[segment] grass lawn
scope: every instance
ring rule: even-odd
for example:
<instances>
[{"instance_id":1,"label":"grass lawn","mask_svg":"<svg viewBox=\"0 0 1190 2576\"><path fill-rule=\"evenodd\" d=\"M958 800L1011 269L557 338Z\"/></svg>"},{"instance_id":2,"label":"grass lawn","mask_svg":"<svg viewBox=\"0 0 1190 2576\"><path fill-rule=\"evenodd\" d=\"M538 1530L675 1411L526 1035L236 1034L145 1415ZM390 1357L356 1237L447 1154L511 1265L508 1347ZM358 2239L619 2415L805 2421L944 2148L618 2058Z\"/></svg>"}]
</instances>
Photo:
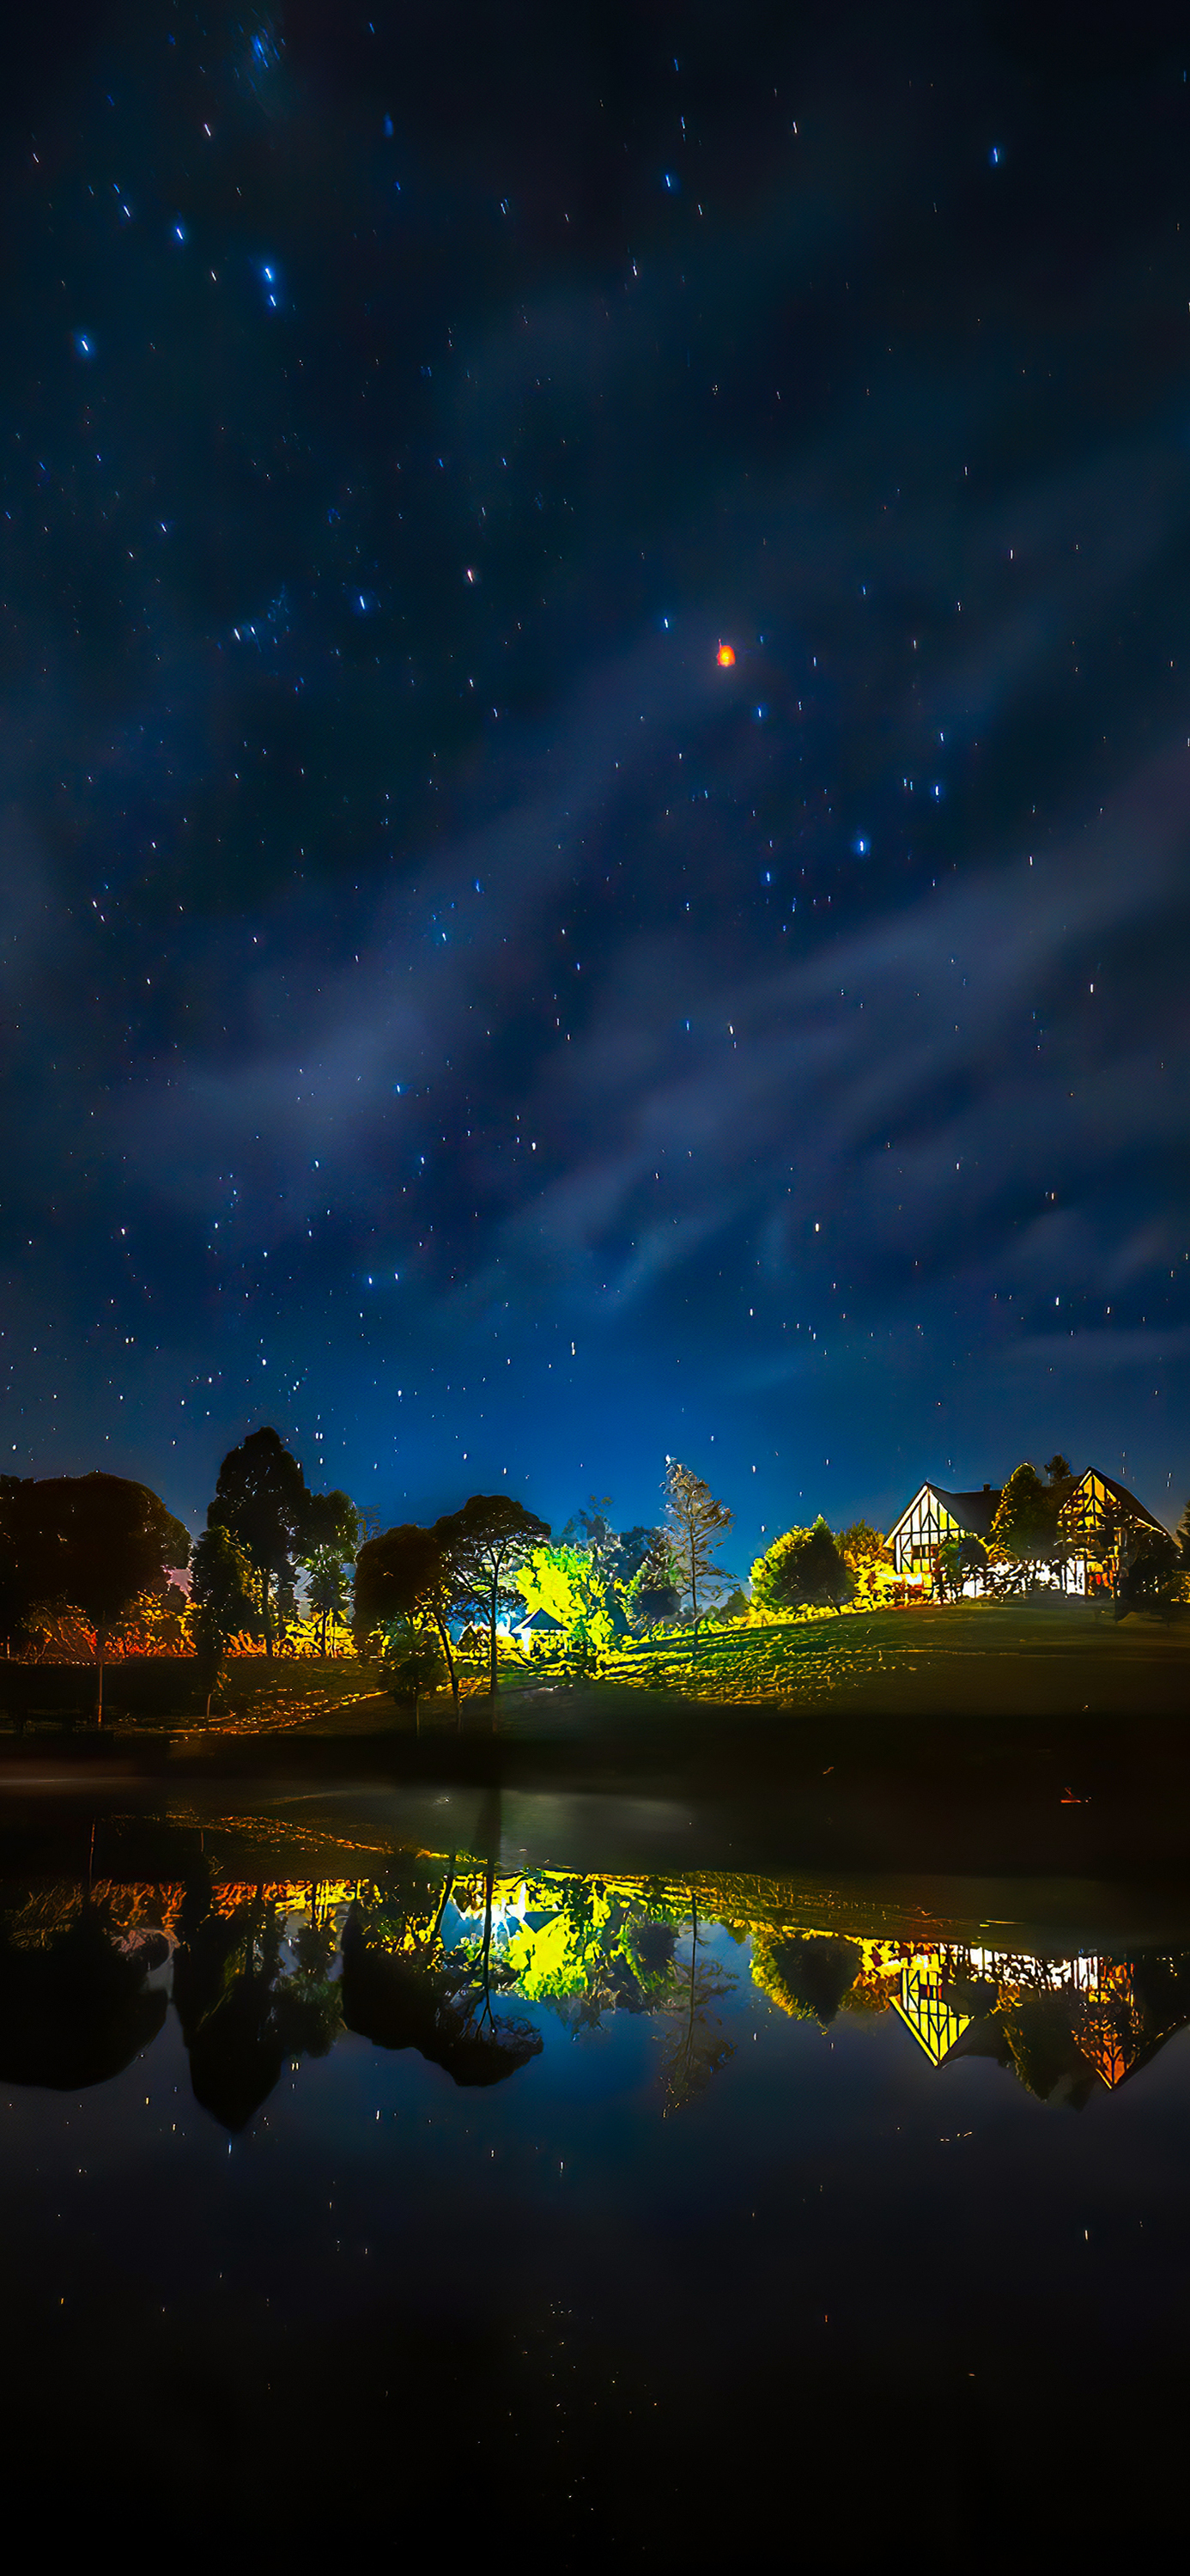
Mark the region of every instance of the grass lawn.
<instances>
[{"instance_id":1,"label":"grass lawn","mask_svg":"<svg viewBox=\"0 0 1190 2576\"><path fill-rule=\"evenodd\" d=\"M695 1653L685 1636L607 1659L602 1669L607 1680L627 1687L647 1687L717 1704L803 1708L838 1704L862 1712L939 1713L964 1710L1053 1713L1185 1705L1190 1688L1190 1618L1168 1624L1136 1613L1120 1623L1107 1611L1078 1600L1041 1600L1012 1605L970 1602L819 1616L743 1630L704 1629Z\"/></svg>"},{"instance_id":2,"label":"grass lawn","mask_svg":"<svg viewBox=\"0 0 1190 2576\"><path fill-rule=\"evenodd\" d=\"M765 1627L705 1628L695 1648L688 1633L672 1634L603 1658L597 1675L577 1682L544 1658L501 1655L500 1733L572 1737L634 1728L693 1705L712 1710L918 1717L975 1716L1181 1715L1190 1708L1190 1617L1167 1624L1135 1613L1122 1622L1083 1601L1041 1599L1019 1604L972 1603L814 1615ZM377 1667L351 1659L252 1658L229 1662L212 1714L210 1735L414 1733L413 1713L381 1689ZM106 1725L113 1732L145 1728L203 1729L203 1702L190 1659L163 1657L112 1662L105 1681ZM93 1703L94 1679L88 1668L10 1663L0 1676L0 1726L27 1728L86 1723ZM485 1671L462 1672L464 1733L490 1728ZM456 1731L449 1693L423 1699L419 1725L423 1735Z\"/></svg>"}]
</instances>

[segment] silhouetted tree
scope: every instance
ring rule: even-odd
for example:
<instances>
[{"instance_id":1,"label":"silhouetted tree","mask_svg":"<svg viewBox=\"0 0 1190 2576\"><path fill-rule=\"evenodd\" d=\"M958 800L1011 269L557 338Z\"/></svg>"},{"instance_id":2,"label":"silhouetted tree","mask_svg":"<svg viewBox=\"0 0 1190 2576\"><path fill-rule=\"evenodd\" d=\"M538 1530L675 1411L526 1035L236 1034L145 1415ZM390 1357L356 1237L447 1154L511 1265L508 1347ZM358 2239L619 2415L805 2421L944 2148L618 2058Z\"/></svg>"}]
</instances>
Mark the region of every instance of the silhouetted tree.
<instances>
[{"instance_id":1,"label":"silhouetted tree","mask_svg":"<svg viewBox=\"0 0 1190 2576\"><path fill-rule=\"evenodd\" d=\"M37 2085L71 2092L106 2081L124 2069L155 2037L166 2017L167 1997L160 1989L145 1991L146 1959L143 1953L129 1955L117 1946L101 1908L87 1901L66 1928L47 1943L25 1948L12 1942L6 1928L0 1930L0 2083Z\"/></svg>"},{"instance_id":2,"label":"silhouetted tree","mask_svg":"<svg viewBox=\"0 0 1190 2576\"><path fill-rule=\"evenodd\" d=\"M453 1867L429 1938L394 1950L373 1939L368 1914L358 1901L352 1908L343 1931L342 2007L345 2024L385 2049L415 2048L429 2061L442 2067L459 2086L490 2086L512 2075L543 2049L542 2035L531 2024L494 2013L491 1989L509 1982L509 1972L492 1961L493 1865L485 1870L484 1932L478 1955L470 1943L445 1953L438 1948L438 1931L453 1878Z\"/></svg>"},{"instance_id":3,"label":"silhouetted tree","mask_svg":"<svg viewBox=\"0 0 1190 2576\"><path fill-rule=\"evenodd\" d=\"M328 1625L332 1618L345 1623L349 1613L350 1571L336 1546L320 1546L310 1550L301 1560L307 1574L307 1595L310 1608L321 1620L320 1653L326 1657Z\"/></svg>"},{"instance_id":4,"label":"silhouetted tree","mask_svg":"<svg viewBox=\"0 0 1190 2576\"><path fill-rule=\"evenodd\" d=\"M1122 1620L1129 1612L1146 1610L1168 1618L1183 1595L1185 1572L1181 1552L1175 1539L1163 1530L1143 1526L1129 1530L1123 1535L1120 1569L1115 1589L1115 1617Z\"/></svg>"},{"instance_id":5,"label":"silhouetted tree","mask_svg":"<svg viewBox=\"0 0 1190 2576\"><path fill-rule=\"evenodd\" d=\"M0 1639L6 1656L27 1641L29 1616L53 1579L49 1558L53 1547L35 1502L35 1480L4 1476L0 1478Z\"/></svg>"},{"instance_id":6,"label":"silhouetted tree","mask_svg":"<svg viewBox=\"0 0 1190 2576\"><path fill-rule=\"evenodd\" d=\"M226 1528L246 1552L257 1580L266 1654L274 1652L274 1585L280 1594L292 1586L295 1560L303 1544L312 1501L300 1466L271 1427L262 1427L226 1455L219 1470L215 1495L207 1514L208 1526Z\"/></svg>"},{"instance_id":7,"label":"silhouetted tree","mask_svg":"<svg viewBox=\"0 0 1190 2576\"><path fill-rule=\"evenodd\" d=\"M97 1470L83 1477L36 1480L20 1504L30 1578L49 1608L79 1612L94 1630L98 1717L102 1718L104 1663L108 1639L140 1595L166 1592L168 1570L186 1568L192 1551L189 1533L148 1487Z\"/></svg>"},{"instance_id":8,"label":"silhouetted tree","mask_svg":"<svg viewBox=\"0 0 1190 2576\"><path fill-rule=\"evenodd\" d=\"M937 1571L939 1589L943 1595L958 1598L968 1577L987 1572L987 1551L976 1534L954 1532L938 1548Z\"/></svg>"},{"instance_id":9,"label":"silhouetted tree","mask_svg":"<svg viewBox=\"0 0 1190 2576\"><path fill-rule=\"evenodd\" d=\"M200 1680L207 1687L206 1713L209 1718L212 1696L228 1646L237 1635L257 1636L262 1626L254 1574L246 1551L225 1527L215 1526L203 1532L194 1548L191 1593L194 1635L200 1664Z\"/></svg>"},{"instance_id":10,"label":"silhouetted tree","mask_svg":"<svg viewBox=\"0 0 1190 2576\"><path fill-rule=\"evenodd\" d=\"M1029 1567L1051 1562L1056 1552L1058 1499L1054 1485L1044 1483L1031 1463L1025 1461L1014 1470L1003 1489L989 1535L988 1554L992 1560L1007 1560Z\"/></svg>"},{"instance_id":11,"label":"silhouetted tree","mask_svg":"<svg viewBox=\"0 0 1190 2576\"><path fill-rule=\"evenodd\" d=\"M323 1495L310 1495L298 1544L298 1562L308 1575L307 1592L311 1608L321 1616L321 1655L326 1655L328 1620L333 1616L343 1619L347 1613L349 1567L353 1564L360 1537L360 1518L347 1493L335 1490Z\"/></svg>"},{"instance_id":12,"label":"silhouetted tree","mask_svg":"<svg viewBox=\"0 0 1190 2576\"><path fill-rule=\"evenodd\" d=\"M488 1631L489 1695L494 1702L498 1686L496 1633L498 1615L521 1609L521 1596L511 1579L533 1550L550 1539L550 1527L510 1496L472 1496L456 1514L444 1516L434 1527L456 1600L473 1604L483 1615Z\"/></svg>"},{"instance_id":13,"label":"silhouetted tree","mask_svg":"<svg viewBox=\"0 0 1190 2576\"><path fill-rule=\"evenodd\" d=\"M448 1621L461 1595L449 1552L450 1520L427 1529L415 1524L402 1525L365 1542L356 1561L354 1585L354 1626L358 1645L378 1628L392 1634L400 1628L432 1626L447 1669L455 1708L459 1709L459 1686ZM415 1651L407 1635L402 1641L409 1680L409 1658ZM427 1683L423 1676L413 1696L417 1699ZM419 1669L424 1677L430 1668L423 1657Z\"/></svg>"}]
</instances>

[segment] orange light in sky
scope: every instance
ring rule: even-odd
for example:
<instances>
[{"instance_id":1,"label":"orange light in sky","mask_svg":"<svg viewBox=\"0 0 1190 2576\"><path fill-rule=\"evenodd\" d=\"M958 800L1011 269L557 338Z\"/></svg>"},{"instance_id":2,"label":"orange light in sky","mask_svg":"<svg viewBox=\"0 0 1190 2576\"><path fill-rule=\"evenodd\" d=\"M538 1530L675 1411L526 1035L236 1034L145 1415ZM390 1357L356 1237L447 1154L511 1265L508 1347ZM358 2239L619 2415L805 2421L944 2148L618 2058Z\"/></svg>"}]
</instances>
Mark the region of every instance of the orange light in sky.
<instances>
[{"instance_id":1,"label":"orange light in sky","mask_svg":"<svg viewBox=\"0 0 1190 2576\"><path fill-rule=\"evenodd\" d=\"M718 648L717 657L718 666L725 669L733 666L736 659L734 648L728 643L720 643Z\"/></svg>"}]
</instances>

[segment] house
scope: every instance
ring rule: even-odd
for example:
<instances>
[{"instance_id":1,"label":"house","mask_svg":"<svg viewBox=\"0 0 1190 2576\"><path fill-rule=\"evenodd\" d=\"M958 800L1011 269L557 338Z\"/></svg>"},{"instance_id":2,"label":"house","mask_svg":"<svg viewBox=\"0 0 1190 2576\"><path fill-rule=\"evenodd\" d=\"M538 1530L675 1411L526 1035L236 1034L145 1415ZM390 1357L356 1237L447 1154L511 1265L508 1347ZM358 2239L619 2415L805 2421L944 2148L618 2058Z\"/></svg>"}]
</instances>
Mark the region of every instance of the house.
<instances>
[{"instance_id":1,"label":"house","mask_svg":"<svg viewBox=\"0 0 1190 2576\"><path fill-rule=\"evenodd\" d=\"M973 1492L956 1492L928 1482L921 1487L886 1538L898 1574L932 1578L937 1566L937 1552L944 1542L970 1535L987 1542L1003 1489L987 1485Z\"/></svg>"},{"instance_id":2,"label":"house","mask_svg":"<svg viewBox=\"0 0 1190 2576\"><path fill-rule=\"evenodd\" d=\"M1093 1467L1058 1488L1057 1538L1062 1554L1060 1579L1064 1588L1079 1593L1113 1587L1130 1536L1146 1528L1167 1534L1151 1512L1119 1482ZM980 1490L957 1492L929 1482L919 1489L886 1538L898 1573L930 1589L936 1576L939 1548L949 1540L972 1536L987 1544L1003 1490L985 1484ZM978 1590L978 1578L969 1577L963 1588L969 1594Z\"/></svg>"},{"instance_id":3,"label":"house","mask_svg":"<svg viewBox=\"0 0 1190 2576\"><path fill-rule=\"evenodd\" d=\"M1058 1511L1058 1536L1071 1548L1071 1562L1082 1570L1077 1590L1112 1588L1120 1570L1121 1552L1132 1536L1146 1529L1168 1536L1163 1524L1122 1484L1097 1469L1089 1468L1073 1482Z\"/></svg>"},{"instance_id":4,"label":"house","mask_svg":"<svg viewBox=\"0 0 1190 2576\"><path fill-rule=\"evenodd\" d=\"M564 1623L541 1606L511 1627L510 1634L516 1642L530 1649L535 1641L565 1634Z\"/></svg>"}]
</instances>

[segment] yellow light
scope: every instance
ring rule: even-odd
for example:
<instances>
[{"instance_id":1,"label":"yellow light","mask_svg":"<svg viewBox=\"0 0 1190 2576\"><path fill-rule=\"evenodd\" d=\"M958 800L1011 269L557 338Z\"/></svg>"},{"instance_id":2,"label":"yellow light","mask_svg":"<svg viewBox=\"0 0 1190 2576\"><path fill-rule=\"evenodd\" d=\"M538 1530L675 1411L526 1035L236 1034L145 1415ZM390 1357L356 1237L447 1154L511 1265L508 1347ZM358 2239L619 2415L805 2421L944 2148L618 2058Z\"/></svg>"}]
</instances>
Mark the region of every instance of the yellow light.
<instances>
[{"instance_id":1,"label":"yellow light","mask_svg":"<svg viewBox=\"0 0 1190 2576\"><path fill-rule=\"evenodd\" d=\"M725 669L734 666L736 658L734 648L728 643L719 643L717 658L718 666Z\"/></svg>"}]
</instances>

